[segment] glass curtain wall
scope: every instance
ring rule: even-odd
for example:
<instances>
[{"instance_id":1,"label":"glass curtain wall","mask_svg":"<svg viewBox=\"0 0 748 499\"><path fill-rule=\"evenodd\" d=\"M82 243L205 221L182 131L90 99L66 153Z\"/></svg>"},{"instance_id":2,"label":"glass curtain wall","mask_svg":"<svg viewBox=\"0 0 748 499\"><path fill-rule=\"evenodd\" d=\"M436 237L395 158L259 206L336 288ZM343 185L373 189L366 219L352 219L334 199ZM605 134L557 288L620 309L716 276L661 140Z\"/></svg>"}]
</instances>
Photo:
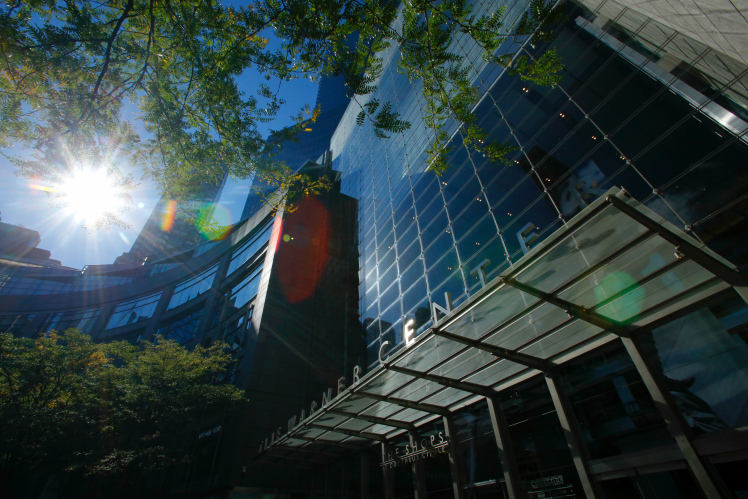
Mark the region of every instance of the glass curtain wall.
<instances>
[{"instance_id":1,"label":"glass curtain wall","mask_svg":"<svg viewBox=\"0 0 748 499\"><path fill-rule=\"evenodd\" d=\"M160 299L162 293L158 292L146 297L141 298L121 303L116 306L107 324L106 329L111 329L147 319L152 317Z\"/></svg>"},{"instance_id":2,"label":"glass curtain wall","mask_svg":"<svg viewBox=\"0 0 748 499\"><path fill-rule=\"evenodd\" d=\"M196 298L207 291L212 287L214 281L218 266L216 265L194 277L187 280L177 285L170 299L167 309L168 311Z\"/></svg>"},{"instance_id":3,"label":"glass curtain wall","mask_svg":"<svg viewBox=\"0 0 748 499\"><path fill-rule=\"evenodd\" d=\"M345 116L333 139L334 167L343 172L343 192L359 199L360 281L360 319L365 329L370 363L376 362L376 352L383 341L399 341L403 317L415 319L417 330L429 321L428 302L444 303L444 292L450 292L456 306L481 287L475 267L488 258L487 277L495 277L611 186L620 186L669 221L735 263L744 263L748 257L741 235L748 224L745 165L748 159L744 130L748 78L745 67L707 47L609 0L601 5L573 2L565 4L567 20L556 29L555 39L547 43L505 44L498 52L516 52L535 58L554 48L564 61L561 84L553 88L536 86L483 61L477 49L458 37L451 48L471 67L474 84L485 93L476 108L479 125L489 132L489 138L515 146L507 164L495 164L463 147L460 131L447 124L453 135L449 169L442 177L426 171L424 149L430 137L420 118L424 104L417 88L391 64L383 72L375 98L391 101L412 124L410 131L379 140L367 126L357 127L352 113ZM526 4L512 1L506 10L510 22L520 15ZM478 13L498 8L502 3L475 3ZM397 59L395 47L384 54L385 62Z\"/></svg>"},{"instance_id":4,"label":"glass curtain wall","mask_svg":"<svg viewBox=\"0 0 748 499\"><path fill-rule=\"evenodd\" d=\"M382 342L402 343L402 322L413 318L419 331L430 322L429 302L445 305L444 292L450 292L455 307L481 288L476 268L488 258L487 278L496 277L611 187L620 186L659 215L738 266L748 262L743 233L748 229L748 139L748 69L744 64L611 0L581 0L564 3L566 18L548 43L508 43L498 51L536 58L554 48L565 62L560 85L540 88L483 61L477 48L458 37L451 47L472 69L473 82L484 95L475 108L479 125L489 133L489 138L515 147L506 164L495 164L463 147L461 131L447 123L452 139L448 171L440 177L426 171L424 150L430 138L420 119L424 105L417 87L396 71L397 49L384 53L385 67L375 98L391 101L412 126L409 131L380 141L368 126L358 127L347 113L333 139L334 168L342 172L343 192L359 200L359 315L367 345L369 366L375 365ZM746 303L735 294L718 304L703 307L637 338L638 346L654 367L705 456L709 454L707 439L738 439L746 426ZM680 451L624 346L616 341L565 366L558 381L579 423L589 465L666 448ZM530 497L583 496L581 483L544 379L538 378L500 394L524 491ZM657 468L631 467L615 476L594 470L603 497L702 497L682 456ZM470 485L502 480L500 466L492 465L494 440L479 404L456 414L457 436ZM738 498L748 491L742 462L719 457L708 473L716 473ZM408 468L395 480L397 497L413 494ZM517 19L528 3L506 1L508 24ZM477 12L489 12L505 3L473 2ZM649 260L653 269L663 264L654 253Z\"/></svg>"}]
</instances>

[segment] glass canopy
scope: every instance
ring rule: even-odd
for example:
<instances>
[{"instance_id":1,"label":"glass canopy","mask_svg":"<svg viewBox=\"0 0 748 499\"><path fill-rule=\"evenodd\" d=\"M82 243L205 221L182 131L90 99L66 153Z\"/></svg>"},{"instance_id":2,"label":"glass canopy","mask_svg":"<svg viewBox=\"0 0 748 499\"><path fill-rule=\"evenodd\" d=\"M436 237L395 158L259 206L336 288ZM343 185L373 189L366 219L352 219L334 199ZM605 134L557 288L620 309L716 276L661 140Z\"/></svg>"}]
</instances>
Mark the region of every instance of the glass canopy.
<instances>
[{"instance_id":1,"label":"glass canopy","mask_svg":"<svg viewBox=\"0 0 748 499\"><path fill-rule=\"evenodd\" d=\"M571 359L621 336L631 336L661 323L664 318L729 287L746 285L734 266L633 199L624 191L614 187L530 252L515 265L417 337L414 342L391 355L353 386L349 387L283 435L275 435L262 447L259 458L274 461L292 460L311 467L345 450L364 447L373 441L389 439L474 402L478 398L493 395L540 372L549 372Z\"/></svg>"}]
</instances>

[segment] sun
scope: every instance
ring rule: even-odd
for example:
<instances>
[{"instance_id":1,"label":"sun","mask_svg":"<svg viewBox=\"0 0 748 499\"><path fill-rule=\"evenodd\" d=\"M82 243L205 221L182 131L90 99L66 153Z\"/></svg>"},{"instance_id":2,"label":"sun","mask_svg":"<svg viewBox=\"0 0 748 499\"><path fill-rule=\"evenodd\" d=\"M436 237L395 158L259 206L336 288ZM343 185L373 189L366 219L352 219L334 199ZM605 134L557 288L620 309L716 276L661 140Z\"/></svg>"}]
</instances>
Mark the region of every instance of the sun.
<instances>
[{"instance_id":1,"label":"sun","mask_svg":"<svg viewBox=\"0 0 748 499\"><path fill-rule=\"evenodd\" d=\"M100 225L102 221L112 215L116 217L124 211L125 207L124 192L116 177L109 174L106 169L83 168L76 170L62 179L57 188L57 201L63 206L68 213L73 215L87 227L92 227Z\"/></svg>"}]
</instances>

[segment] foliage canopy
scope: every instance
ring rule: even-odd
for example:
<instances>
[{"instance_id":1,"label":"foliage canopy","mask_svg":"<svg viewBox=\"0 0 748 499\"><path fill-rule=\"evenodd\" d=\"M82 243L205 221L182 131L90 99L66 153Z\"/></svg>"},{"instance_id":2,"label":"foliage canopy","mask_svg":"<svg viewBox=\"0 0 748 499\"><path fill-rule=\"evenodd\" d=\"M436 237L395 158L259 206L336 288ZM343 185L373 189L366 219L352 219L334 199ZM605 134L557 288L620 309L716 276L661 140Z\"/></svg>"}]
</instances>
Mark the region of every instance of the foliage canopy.
<instances>
[{"instance_id":1,"label":"foliage canopy","mask_svg":"<svg viewBox=\"0 0 748 499\"><path fill-rule=\"evenodd\" d=\"M173 341L163 340L138 347L126 342L93 343L89 337L73 329L32 339L14 337L9 333L0 333L0 434L0 492L11 494L19 479L35 469L63 470L69 473L81 473L103 479L141 474L146 470L159 470L186 459L186 453L178 448L198 430L203 416L213 410L226 411L244 399L242 392L232 385L216 382L222 379L232 357L220 343L207 349L199 346L190 351Z\"/></svg>"},{"instance_id":2,"label":"foliage canopy","mask_svg":"<svg viewBox=\"0 0 748 499\"><path fill-rule=\"evenodd\" d=\"M511 69L524 79L542 85L556 85L561 66L554 50L536 60L515 54L520 42L548 36L549 25L561 19L559 11L540 0L532 0L524 16L513 25L507 25L504 8L477 12L468 0L313 0L254 0L241 7L225 6L213 0L27 0L11 0L0 8L0 147L21 146L36 152L34 158L12 158L20 174L55 181L83 156L88 162L107 163L119 157L143 168L146 176L155 179L167 195L187 198L206 182L218 182L227 169L233 177L248 178L258 172L290 188L304 179L271 160L284 140L291 139L316 112L307 107L296 118L296 124L263 137L258 126L276 119L284 104L279 92L282 83L294 78L317 78L321 75L342 75L355 105L359 105L358 124L370 122L377 138L407 130L412 124L401 118L391 103L370 98L383 71L382 53L395 44L400 50L399 68L413 81L420 80L426 106L423 119L433 135L428 151L431 170L442 173L450 139L443 126L452 119L461 124L466 145L498 162L504 161L510 149L505 145L484 143L472 110L479 96L471 83L470 70L455 48L455 36L467 36L478 44L486 61ZM236 79L246 70L257 71L257 86L252 89L240 88ZM137 105L135 121L124 119L132 104ZM267 43L270 36L281 40L281 45ZM513 50L498 50L507 43L515 45ZM137 131L140 123L146 136Z\"/></svg>"}]
</instances>

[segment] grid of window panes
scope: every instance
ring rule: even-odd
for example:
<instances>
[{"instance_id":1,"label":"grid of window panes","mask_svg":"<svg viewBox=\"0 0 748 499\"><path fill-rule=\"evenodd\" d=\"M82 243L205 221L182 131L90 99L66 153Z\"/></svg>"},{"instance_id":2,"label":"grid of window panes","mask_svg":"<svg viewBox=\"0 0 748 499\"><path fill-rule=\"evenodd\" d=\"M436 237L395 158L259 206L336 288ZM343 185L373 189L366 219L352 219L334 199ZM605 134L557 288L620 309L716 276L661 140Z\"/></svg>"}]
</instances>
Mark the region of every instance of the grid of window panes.
<instances>
[{"instance_id":1,"label":"grid of window panes","mask_svg":"<svg viewBox=\"0 0 748 499\"><path fill-rule=\"evenodd\" d=\"M259 287L262 269L262 266L259 267L251 272L238 284L232 288L228 298L229 306L237 310L245 305L254 298L257 294Z\"/></svg>"},{"instance_id":2,"label":"grid of window panes","mask_svg":"<svg viewBox=\"0 0 748 499\"><path fill-rule=\"evenodd\" d=\"M239 268L258 252L263 245L267 242L271 234L273 225L272 220L263 228L259 230L257 234L251 237L247 242L243 244L235 251L229 264L227 275L230 275Z\"/></svg>"},{"instance_id":3,"label":"grid of window panes","mask_svg":"<svg viewBox=\"0 0 748 499\"><path fill-rule=\"evenodd\" d=\"M73 284L72 291L85 291L126 284L135 280L131 277L117 276L85 276L85 274L78 278L77 278Z\"/></svg>"},{"instance_id":4,"label":"grid of window panes","mask_svg":"<svg viewBox=\"0 0 748 499\"><path fill-rule=\"evenodd\" d=\"M0 315L0 333L12 333L17 336L24 334L26 327L29 326L35 317L35 314L11 314L7 315Z\"/></svg>"},{"instance_id":5,"label":"grid of window panes","mask_svg":"<svg viewBox=\"0 0 748 499\"><path fill-rule=\"evenodd\" d=\"M194 338L195 333L199 325L203 311L199 310L175 320L172 320L164 324L160 324L157 331L157 335L169 340L177 341L181 345L186 345L191 342Z\"/></svg>"},{"instance_id":6,"label":"grid of window panes","mask_svg":"<svg viewBox=\"0 0 748 499\"><path fill-rule=\"evenodd\" d=\"M117 305L107 324L106 329L111 329L133 323L150 318L155 311L162 293L160 292L141 298L121 303Z\"/></svg>"},{"instance_id":7,"label":"grid of window panes","mask_svg":"<svg viewBox=\"0 0 748 499\"><path fill-rule=\"evenodd\" d=\"M448 171L440 177L425 171L425 148L430 138L421 121L422 98L417 90L393 64L385 69L373 98L392 101L412 129L384 140L375 139L370 126L355 126L355 113L348 112L333 139L334 167L343 172L343 192L359 199L360 313L369 344L369 360L374 360L381 341L401 342L402 317L414 318L420 328L429 322L428 300L444 303L444 292L450 292L456 306L481 286L475 268L487 258L491 262L486 268L489 279L496 276L609 188L619 185L666 219L737 264L748 260L740 237L748 227L748 177L743 166L747 161L748 76L744 65L609 0L596 13L575 2L565 5L568 20L557 28L552 42L522 45L522 54L535 58L554 48L565 62L560 86L542 87L525 81L481 60L479 51L458 37L452 49L473 67L474 84L485 92L476 109L478 123L492 139L516 147L507 164L496 164L464 148L459 130L453 137ZM517 15L527 2L509 2L508 16ZM516 51L520 45L507 43L498 50L505 53ZM384 60L397 60L393 50Z\"/></svg>"},{"instance_id":8,"label":"grid of window panes","mask_svg":"<svg viewBox=\"0 0 748 499\"><path fill-rule=\"evenodd\" d=\"M193 254L193 258L195 258L202 254L211 249L220 243L222 241L218 240L220 241L212 241L205 243L201 245L196 248Z\"/></svg>"},{"instance_id":9,"label":"grid of window panes","mask_svg":"<svg viewBox=\"0 0 748 499\"><path fill-rule=\"evenodd\" d=\"M100 308L70 312L60 312L51 314L47 319L43 325L42 332L46 333L53 329L62 332L70 328L77 328L83 333L90 333L91 329L99 316L101 312Z\"/></svg>"},{"instance_id":10,"label":"grid of window panes","mask_svg":"<svg viewBox=\"0 0 748 499\"><path fill-rule=\"evenodd\" d=\"M226 343L231 347L233 353L238 353L247 340L247 330L251 328L251 320L254 309L251 305L245 313L241 314L226 321L221 328L221 336Z\"/></svg>"},{"instance_id":11,"label":"grid of window panes","mask_svg":"<svg viewBox=\"0 0 748 499\"><path fill-rule=\"evenodd\" d=\"M218 266L214 266L198 275L179 284L175 288L168 305L167 310L175 308L201 295L210 289L214 280Z\"/></svg>"},{"instance_id":12,"label":"grid of window panes","mask_svg":"<svg viewBox=\"0 0 748 499\"><path fill-rule=\"evenodd\" d=\"M73 286L70 282L65 282L60 280L10 276L5 282L4 286L0 287L0 295L34 295L63 293L71 290Z\"/></svg>"},{"instance_id":13,"label":"grid of window panes","mask_svg":"<svg viewBox=\"0 0 748 499\"><path fill-rule=\"evenodd\" d=\"M177 267L181 265L181 263L158 263L153 265L149 275L153 276L167 271Z\"/></svg>"}]
</instances>

